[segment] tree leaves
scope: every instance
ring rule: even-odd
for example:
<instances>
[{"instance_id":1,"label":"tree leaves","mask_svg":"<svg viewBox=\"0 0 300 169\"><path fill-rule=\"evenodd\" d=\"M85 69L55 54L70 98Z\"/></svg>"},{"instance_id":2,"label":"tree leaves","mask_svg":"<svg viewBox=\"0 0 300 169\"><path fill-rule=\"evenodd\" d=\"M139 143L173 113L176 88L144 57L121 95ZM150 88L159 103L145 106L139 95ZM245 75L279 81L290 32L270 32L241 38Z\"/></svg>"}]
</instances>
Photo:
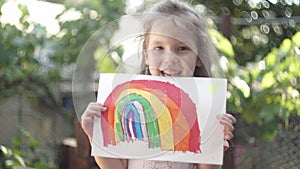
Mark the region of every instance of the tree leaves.
<instances>
[{"instance_id":1,"label":"tree leaves","mask_svg":"<svg viewBox=\"0 0 300 169\"><path fill-rule=\"evenodd\" d=\"M271 52L266 55L263 60L259 60L251 62L244 66L240 66L235 62L229 62L232 58L224 49L219 47L219 44L216 45L220 53L226 56L227 61L225 74L228 81L228 96L227 111L234 113L240 113L243 120L250 124L256 124L258 131L262 137L268 140L272 140L274 138L281 128L293 127L289 125L291 119L300 116L300 66L300 56L299 47L300 31L293 36L293 37L285 39L278 48L273 48ZM223 37L216 34L210 34L213 36ZM219 43L220 40L212 42Z\"/></svg>"},{"instance_id":2,"label":"tree leaves","mask_svg":"<svg viewBox=\"0 0 300 169\"><path fill-rule=\"evenodd\" d=\"M61 32L57 35L51 35L50 37L45 28L38 24L30 22L29 17L29 11L25 5L18 6L23 15L20 18L18 26L5 24L0 27L0 54L0 86L2 91L0 97L7 97L21 93L25 96L27 95L36 99L41 98L51 106L56 106L60 103L57 97L57 88L59 83L66 78L72 77L65 77L64 68L74 64L83 46L93 33L109 22L121 16L125 4L120 0L118 4L106 1L101 1L97 2L91 1L81 4L69 6L58 16ZM59 17L72 8L82 15L75 20L63 21L59 20ZM109 40L112 35L107 34L105 38L106 43L109 44ZM113 68L111 64L105 64L101 67ZM116 25L111 29L117 29ZM100 9L105 7L105 11Z\"/></svg>"},{"instance_id":3,"label":"tree leaves","mask_svg":"<svg viewBox=\"0 0 300 169\"><path fill-rule=\"evenodd\" d=\"M270 88L276 81L274 75L274 73L272 72L267 72L267 73L263 75L262 82L261 80L262 89Z\"/></svg>"}]
</instances>

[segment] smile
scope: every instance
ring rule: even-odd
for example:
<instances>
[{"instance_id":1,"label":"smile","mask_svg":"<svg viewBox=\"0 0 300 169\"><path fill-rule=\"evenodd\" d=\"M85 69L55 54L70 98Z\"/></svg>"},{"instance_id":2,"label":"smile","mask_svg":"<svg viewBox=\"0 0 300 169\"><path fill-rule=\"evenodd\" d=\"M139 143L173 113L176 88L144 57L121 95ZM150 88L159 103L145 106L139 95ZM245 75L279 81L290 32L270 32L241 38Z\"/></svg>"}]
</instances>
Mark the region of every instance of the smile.
<instances>
[{"instance_id":1,"label":"smile","mask_svg":"<svg viewBox=\"0 0 300 169\"><path fill-rule=\"evenodd\" d=\"M160 71L161 75L165 77L176 76L180 75L179 74L179 72L177 71L173 72L175 71Z\"/></svg>"}]
</instances>

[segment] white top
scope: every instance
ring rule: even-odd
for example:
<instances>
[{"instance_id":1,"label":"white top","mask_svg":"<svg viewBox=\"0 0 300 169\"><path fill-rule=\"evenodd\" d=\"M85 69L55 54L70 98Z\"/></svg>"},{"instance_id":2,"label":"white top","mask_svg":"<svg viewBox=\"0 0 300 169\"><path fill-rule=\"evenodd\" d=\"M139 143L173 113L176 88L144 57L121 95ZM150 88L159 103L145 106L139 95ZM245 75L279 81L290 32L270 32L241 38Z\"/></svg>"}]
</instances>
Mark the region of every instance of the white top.
<instances>
[{"instance_id":1,"label":"white top","mask_svg":"<svg viewBox=\"0 0 300 169\"><path fill-rule=\"evenodd\" d=\"M194 169L194 164L190 163L177 162L163 161L145 160L141 160L129 159L128 162L128 169Z\"/></svg>"}]
</instances>

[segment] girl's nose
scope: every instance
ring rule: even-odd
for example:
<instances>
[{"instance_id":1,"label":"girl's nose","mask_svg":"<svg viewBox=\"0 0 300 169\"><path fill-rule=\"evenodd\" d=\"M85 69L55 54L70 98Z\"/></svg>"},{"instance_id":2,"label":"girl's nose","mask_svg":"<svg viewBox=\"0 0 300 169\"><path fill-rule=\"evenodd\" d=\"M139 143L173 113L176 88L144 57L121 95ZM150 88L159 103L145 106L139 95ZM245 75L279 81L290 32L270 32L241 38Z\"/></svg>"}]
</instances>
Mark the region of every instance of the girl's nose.
<instances>
[{"instance_id":1,"label":"girl's nose","mask_svg":"<svg viewBox=\"0 0 300 169\"><path fill-rule=\"evenodd\" d=\"M180 61L179 60L179 59L177 55L175 54L177 53L171 52L168 53L167 52L164 58L164 62L168 63L169 64L174 64Z\"/></svg>"}]
</instances>

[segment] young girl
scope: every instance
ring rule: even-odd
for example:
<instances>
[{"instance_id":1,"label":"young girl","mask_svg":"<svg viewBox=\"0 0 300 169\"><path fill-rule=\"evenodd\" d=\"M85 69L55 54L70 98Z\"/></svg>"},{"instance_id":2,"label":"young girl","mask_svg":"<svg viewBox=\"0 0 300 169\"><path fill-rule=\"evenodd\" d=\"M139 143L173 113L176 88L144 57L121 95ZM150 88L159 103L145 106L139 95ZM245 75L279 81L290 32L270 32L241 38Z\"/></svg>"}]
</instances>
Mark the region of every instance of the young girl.
<instances>
[{"instance_id":1,"label":"young girl","mask_svg":"<svg viewBox=\"0 0 300 169\"><path fill-rule=\"evenodd\" d=\"M156 4L150 8L149 13L144 18L144 26L145 32L142 38L143 53L142 74L157 76L198 77L211 77L215 70L213 64L213 57L217 55L213 45L209 39L206 28L205 19L194 11L192 7L183 2L175 0L167 0ZM185 168L189 169L196 168L220 168L217 166L202 164L197 164L174 162L155 161L145 160L119 159L100 157L95 156L95 160L101 169L136 169L165 168L175 169L173 168ZM107 109L100 103L90 103L83 114L81 118L83 128L90 140L92 140L93 124L93 118L97 117L101 118L100 112ZM224 127L224 136L225 140L229 140L233 138L234 123L237 121L231 114L224 114L220 117L220 122Z\"/></svg>"}]
</instances>

